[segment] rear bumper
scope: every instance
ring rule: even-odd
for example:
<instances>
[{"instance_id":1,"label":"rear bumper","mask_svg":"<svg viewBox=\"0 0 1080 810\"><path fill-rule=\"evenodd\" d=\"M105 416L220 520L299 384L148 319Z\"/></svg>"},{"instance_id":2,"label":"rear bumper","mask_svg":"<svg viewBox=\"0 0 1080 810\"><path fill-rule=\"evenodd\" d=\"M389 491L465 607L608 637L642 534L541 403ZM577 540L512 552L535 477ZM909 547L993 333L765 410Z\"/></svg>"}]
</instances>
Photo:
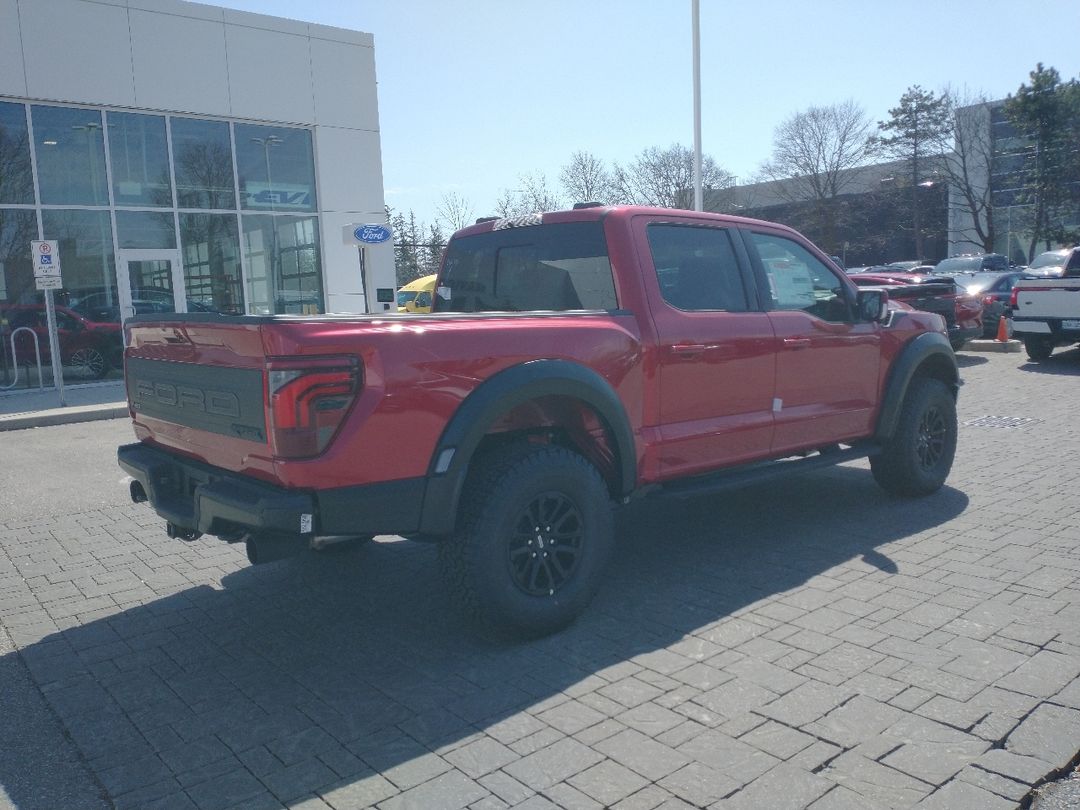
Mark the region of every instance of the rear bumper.
<instances>
[{"instance_id":1,"label":"rear bumper","mask_svg":"<svg viewBox=\"0 0 1080 810\"><path fill-rule=\"evenodd\" d=\"M1062 325L1064 319L1056 318L1027 319L1013 316L1013 332L1018 337L1045 337L1055 342L1065 344L1075 342L1080 342L1080 329L1066 329Z\"/></svg>"},{"instance_id":2,"label":"rear bumper","mask_svg":"<svg viewBox=\"0 0 1080 810\"><path fill-rule=\"evenodd\" d=\"M148 445L137 443L118 448L118 464L140 484L154 510L168 522L185 529L216 535L240 531L255 534L281 534L297 536L363 534L410 534L418 531L426 481L421 478L317 491L288 489L182 457Z\"/></svg>"},{"instance_id":3,"label":"rear bumper","mask_svg":"<svg viewBox=\"0 0 1080 810\"><path fill-rule=\"evenodd\" d=\"M240 529L261 533L312 534L314 529L315 501L311 493L291 491L170 454L165 451L142 444L130 444L118 448L118 464L141 485L152 508L167 521L183 528L210 534L219 534Z\"/></svg>"}]
</instances>

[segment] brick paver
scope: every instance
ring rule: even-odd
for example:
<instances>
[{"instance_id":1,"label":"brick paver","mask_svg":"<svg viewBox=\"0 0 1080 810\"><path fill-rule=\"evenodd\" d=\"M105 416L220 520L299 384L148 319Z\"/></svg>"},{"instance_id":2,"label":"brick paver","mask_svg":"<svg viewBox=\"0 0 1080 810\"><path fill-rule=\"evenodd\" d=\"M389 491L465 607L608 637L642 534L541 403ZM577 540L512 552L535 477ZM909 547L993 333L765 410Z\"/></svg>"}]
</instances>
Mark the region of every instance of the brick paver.
<instances>
[{"instance_id":1,"label":"brick paver","mask_svg":"<svg viewBox=\"0 0 1080 810\"><path fill-rule=\"evenodd\" d=\"M387 537L360 551L314 555L258 568L248 567L241 550L208 538L187 544L166 539L159 519L144 507L118 503L97 511L0 525L0 622L35 685L115 807L259 807L350 808L735 807L1015 807L1031 787L1075 759L1080 738L1080 499L1069 462L1080 455L1080 432L1073 414L1080 365L1074 350L1036 367L1017 355L962 355L961 422L988 415L1034 417L1021 429L962 426L956 467L946 489L922 501L890 498L860 463L728 496L682 502L641 501L623 513L612 574L594 605L575 626L555 637L517 645L476 639L448 609L433 547Z\"/></svg>"}]
</instances>

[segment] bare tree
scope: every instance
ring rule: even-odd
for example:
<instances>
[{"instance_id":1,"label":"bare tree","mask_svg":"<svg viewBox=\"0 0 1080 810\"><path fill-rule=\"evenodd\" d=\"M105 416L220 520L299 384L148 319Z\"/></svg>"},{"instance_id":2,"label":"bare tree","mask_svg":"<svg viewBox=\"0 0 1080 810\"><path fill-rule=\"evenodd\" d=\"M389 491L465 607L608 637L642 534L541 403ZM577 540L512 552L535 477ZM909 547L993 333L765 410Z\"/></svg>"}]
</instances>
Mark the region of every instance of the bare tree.
<instances>
[{"instance_id":1,"label":"bare tree","mask_svg":"<svg viewBox=\"0 0 1080 810\"><path fill-rule=\"evenodd\" d=\"M651 147L640 152L626 168L616 163L611 174L617 196L610 202L649 205L672 208L687 208L691 205L693 182L693 151L680 144L674 144L667 148ZM702 186L709 189L727 188L735 184L735 176L718 166L710 156L702 156Z\"/></svg>"},{"instance_id":2,"label":"bare tree","mask_svg":"<svg viewBox=\"0 0 1080 810\"><path fill-rule=\"evenodd\" d=\"M563 203L557 193L548 187L546 175L542 172L519 176L520 189L504 189L497 200L495 208L497 213L504 217L521 216L530 213L557 210L563 207Z\"/></svg>"},{"instance_id":3,"label":"bare tree","mask_svg":"<svg viewBox=\"0 0 1080 810\"><path fill-rule=\"evenodd\" d=\"M577 150L571 157L570 162L563 167L560 173L560 180L563 190L570 199L579 202L595 201L604 202L611 202L616 196L611 177L602 160L591 153Z\"/></svg>"},{"instance_id":4,"label":"bare tree","mask_svg":"<svg viewBox=\"0 0 1080 810\"><path fill-rule=\"evenodd\" d=\"M861 106L851 99L841 103L820 107L812 107L792 115L775 129L772 158L761 167L759 174L764 180L785 181L777 184L777 194L791 202L812 201L823 235L823 240L830 250L835 250L837 222L837 199L855 178L850 170L866 163L873 157L875 141L872 136L871 122Z\"/></svg>"},{"instance_id":5,"label":"bare tree","mask_svg":"<svg viewBox=\"0 0 1080 810\"><path fill-rule=\"evenodd\" d=\"M474 219L473 206L460 195L455 192L451 192L443 195L436 209L436 220L438 225L451 233L472 224Z\"/></svg>"},{"instance_id":6,"label":"bare tree","mask_svg":"<svg viewBox=\"0 0 1080 810\"><path fill-rule=\"evenodd\" d=\"M945 92L954 113L954 144L952 152L947 154L943 163L943 170L950 184L951 191L960 202L959 212L965 221L958 230L969 241L980 245L984 252L993 252L995 237L990 177L993 154L993 145L989 118L990 112L987 96L980 94L974 94L947 88Z\"/></svg>"}]
</instances>

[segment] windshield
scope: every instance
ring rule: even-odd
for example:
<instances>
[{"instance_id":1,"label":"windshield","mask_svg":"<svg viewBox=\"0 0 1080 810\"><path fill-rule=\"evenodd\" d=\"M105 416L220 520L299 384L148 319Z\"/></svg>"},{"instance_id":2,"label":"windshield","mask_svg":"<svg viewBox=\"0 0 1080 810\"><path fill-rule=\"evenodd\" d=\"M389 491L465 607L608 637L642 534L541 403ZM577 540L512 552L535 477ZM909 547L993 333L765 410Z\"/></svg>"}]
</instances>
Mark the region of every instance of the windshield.
<instances>
[{"instance_id":1,"label":"windshield","mask_svg":"<svg viewBox=\"0 0 1080 810\"><path fill-rule=\"evenodd\" d=\"M443 272L433 307L435 312L552 311L614 309L617 304L610 262L601 222L590 221L507 228L452 240L448 248Z\"/></svg>"},{"instance_id":2,"label":"windshield","mask_svg":"<svg viewBox=\"0 0 1080 810\"><path fill-rule=\"evenodd\" d=\"M417 295L417 291L406 291L402 290L397 293L397 306L402 307L406 306L407 304L415 299Z\"/></svg>"},{"instance_id":3,"label":"windshield","mask_svg":"<svg viewBox=\"0 0 1080 810\"><path fill-rule=\"evenodd\" d=\"M1050 252L1044 252L1034 259L1029 266L1031 268L1038 268L1054 266L1062 266L1065 262L1067 253L1063 252L1052 251Z\"/></svg>"}]
</instances>

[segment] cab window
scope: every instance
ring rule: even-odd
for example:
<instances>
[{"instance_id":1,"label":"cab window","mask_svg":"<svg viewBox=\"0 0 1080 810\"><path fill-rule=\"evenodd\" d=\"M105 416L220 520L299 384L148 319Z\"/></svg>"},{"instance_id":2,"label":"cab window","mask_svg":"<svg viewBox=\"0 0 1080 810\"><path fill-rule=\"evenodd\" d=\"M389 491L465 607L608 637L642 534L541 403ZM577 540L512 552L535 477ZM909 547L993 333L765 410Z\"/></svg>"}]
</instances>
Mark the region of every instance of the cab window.
<instances>
[{"instance_id":1,"label":"cab window","mask_svg":"<svg viewBox=\"0 0 1080 810\"><path fill-rule=\"evenodd\" d=\"M764 268L774 310L801 310L827 321L839 322L850 321L852 317L842 282L834 272L796 241L777 235L753 232L749 235Z\"/></svg>"},{"instance_id":2,"label":"cab window","mask_svg":"<svg viewBox=\"0 0 1080 810\"><path fill-rule=\"evenodd\" d=\"M666 302L680 310L691 311L703 310L744 312L749 309L745 287L729 232L722 228L666 224L653 224L648 226L647 235L662 297Z\"/></svg>"}]
</instances>

